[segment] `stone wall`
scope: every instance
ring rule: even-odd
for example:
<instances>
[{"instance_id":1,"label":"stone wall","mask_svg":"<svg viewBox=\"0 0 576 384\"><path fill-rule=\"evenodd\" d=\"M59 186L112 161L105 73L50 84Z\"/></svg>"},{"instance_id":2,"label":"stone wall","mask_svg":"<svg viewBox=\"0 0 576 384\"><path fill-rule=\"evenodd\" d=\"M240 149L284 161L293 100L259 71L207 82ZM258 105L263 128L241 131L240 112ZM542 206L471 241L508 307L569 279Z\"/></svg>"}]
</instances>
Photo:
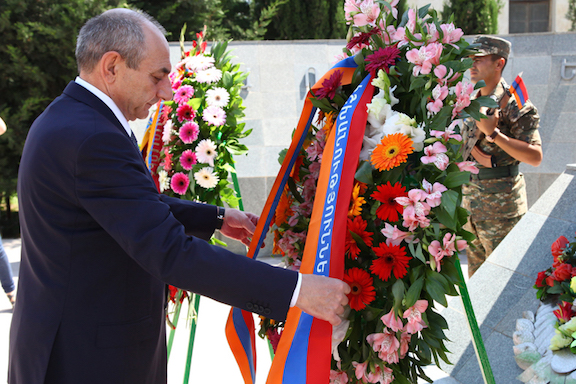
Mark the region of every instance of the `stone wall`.
<instances>
[{"instance_id":1,"label":"stone wall","mask_svg":"<svg viewBox=\"0 0 576 384\"><path fill-rule=\"evenodd\" d=\"M243 92L246 128L253 128L253 133L243 141L249 148L248 155L237 158L237 168L246 209L256 213L260 212L280 166L277 160L279 151L289 146L292 132L299 118L308 84L314 84L332 65L346 42L342 40L308 40L304 41L281 41L231 42L230 47L236 63L240 63L242 70L250 72L246 88ZM541 114L541 134L543 141L544 160L539 167L522 165L521 169L526 176L530 206L550 186L559 174L563 172L566 164L576 162L576 135L572 134L576 116L576 76L565 80L561 75L563 61L576 64L576 33L547 33L537 34L508 35L504 37L512 42L513 51L503 76L511 83L517 73L522 72L531 99ZM180 48L179 43L171 43L171 59L174 64L179 60ZM568 76L572 75L573 66L566 69ZM143 135L142 122L137 130Z\"/></svg>"}]
</instances>

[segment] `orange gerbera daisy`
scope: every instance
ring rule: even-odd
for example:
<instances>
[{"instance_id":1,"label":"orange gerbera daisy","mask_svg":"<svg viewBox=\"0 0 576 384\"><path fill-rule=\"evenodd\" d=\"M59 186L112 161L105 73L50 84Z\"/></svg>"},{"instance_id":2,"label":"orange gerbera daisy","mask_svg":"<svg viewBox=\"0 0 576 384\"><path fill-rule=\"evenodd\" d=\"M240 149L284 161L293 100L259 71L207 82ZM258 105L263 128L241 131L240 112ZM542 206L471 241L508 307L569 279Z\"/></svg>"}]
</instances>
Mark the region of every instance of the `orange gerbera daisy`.
<instances>
[{"instance_id":1,"label":"orange gerbera daisy","mask_svg":"<svg viewBox=\"0 0 576 384\"><path fill-rule=\"evenodd\" d=\"M409 154L413 153L413 141L409 137L402 133L395 133L384 137L374 150L371 156L371 163L380 171L386 171L398 166L406 161Z\"/></svg>"},{"instance_id":2,"label":"orange gerbera daisy","mask_svg":"<svg viewBox=\"0 0 576 384\"><path fill-rule=\"evenodd\" d=\"M325 132L327 139L329 136L333 126L336 119L336 113L334 112L330 112L326 114L326 121L324 127L322 128Z\"/></svg>"},{"instance_id":3,"label":"orange gerbera daisy","mask_svg":"<svg viewBox=\"0 0 576 384\"><path fill-rule=\"evenodd\" d=\"M300 169L302 166L304 160L304 156L300 155L296 158L296 159L290 174L290 176L295 182L299 182L300 180Z\"/></svg>"},{"instance_id":4,"label":"orange gerbera daisy","mask_svg":"<svg viewBox=\"0 0 576 384\"><path fill-rule=\"evenodd\" d=\"M348 217L354 217L360 215L362 211L362 205L366 203L365 197L359 195L363 194L366 189L366 185L363 183L356 182L353 188L352 197L350 205L350 208L348 212Z\"/></svg>"},{"instance_id":5,"label":"orange gerbera daisy","mask_svg":"<svg viewBox=\"0 0 576 384\"><path fill-rule=\"evenodd\" d=\"M288 218L292 216L294 213L291 207L293 200L292 196L288 196L288 188L286 188L284 192L281 196L277 206L276 212L275 213L274 222L279 228L283 223L287 222Z\"/></svg>"},{"instance_id":6,"label":"orange gerbera daisy","mask_svg":"<svg viewBox=\"0 0 576 384\"><path fill-rule=\"evenodd\" d=\"M373 239L372 238L373 233L365 231L367 226L367 222L363 220L360 216L356 216L353 220L349 218L347 220L347 230L346 237L345 250L349 252L349 256L353 259L357 258L360 252L359 248L351 233L352 232L356 234L361 237L364 242L368 247L372 246Z\"/></svg>"},{"instance_id":7,"label":"orange gerbera daisy","mask_svg":"<svg viewBox=\"0 0 576 384\"><path fill-rule=\"evenodd\" d=\"M373 249L377 257L372 263L370 270L381 279L385 281L389 279L392 272L398 280L406 275L409 261L411 257L406 255L405 248L395 245L388 246L386 243L381 243L379 246Z\"/></svg>"},{"instance_id":8,"label":"orange gerbera daisy","mask_svg":"<svg viewBox=\"0 0 576 384\"><path fill-rule=\"evenodd\" d=\"M349 300L349 307L357 311L362 310L375 299L375 290L373 286L373 279L367 271L355 267L346 271L343 280L345 282L350 286L351 290L347 296Z\"/></svg>"},{"instance_id":9,"label":"orange gerbera daisy","mask_svg":"<svg viewBox=\"0 0 576 384\"><path fill-rule=\"evenodd\" d=\"M376 191L371 194L371 197L382 204L377 208L376 213L377 217L386 221L395 222L399 220L399 214L403 213L403 206L396 202L395 197L406 197L407 195L405 188L398 182L392 186L390 182L378 186Z\"/></svg>"}]
</instances>

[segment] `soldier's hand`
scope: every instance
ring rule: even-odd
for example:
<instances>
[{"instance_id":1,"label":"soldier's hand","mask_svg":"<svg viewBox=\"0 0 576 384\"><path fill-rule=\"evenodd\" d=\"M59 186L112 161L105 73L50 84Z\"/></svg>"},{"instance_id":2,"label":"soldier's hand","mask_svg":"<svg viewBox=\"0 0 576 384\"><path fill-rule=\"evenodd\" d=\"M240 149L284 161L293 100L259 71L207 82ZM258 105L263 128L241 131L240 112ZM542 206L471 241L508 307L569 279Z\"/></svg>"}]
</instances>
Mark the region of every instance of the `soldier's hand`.
<instances>
[{"instance_id":1,"label":"soldier's hand","mask_svg":"<svg viewBox=\"0 0 576 384\"><path fill-rule=\"evenodd\" d=\"M487 118L483 118L479 121L476 122L478 129L487 136L491 135L494 131L498 124L499 117L500 113L499 109L494 110L493 114L487 114L488 109L484 107L480 109L480 113L486 114Z\"/></svg>"},{"instance_id":2,"label":"soldier's hand","mask_svg":"<svg viewBox=\"0 0 576 384\"><path fill-rule=\"evenodd\" d=\"M348 303L348 299L346 295L350 292L350 287L342 281L337 279L321 276L309 274L302 274L302 282L300 292L296 304L301 310L313 316L329 322L334 326L341 323L344 312L344 306Z\"/></svg>"}]
</instances>

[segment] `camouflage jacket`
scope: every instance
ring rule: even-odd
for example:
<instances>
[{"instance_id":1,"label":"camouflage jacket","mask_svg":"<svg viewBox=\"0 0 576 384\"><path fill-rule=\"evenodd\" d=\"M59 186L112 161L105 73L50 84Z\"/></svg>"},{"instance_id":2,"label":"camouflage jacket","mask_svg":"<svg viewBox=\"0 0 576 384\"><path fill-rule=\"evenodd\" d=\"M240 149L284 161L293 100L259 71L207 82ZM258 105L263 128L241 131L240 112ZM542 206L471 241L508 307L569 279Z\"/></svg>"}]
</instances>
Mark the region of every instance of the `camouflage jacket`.
<instances>
[{"instance_id":1,"label":"camouflage jacket","mask_svg":"<svg viewBox=\"0 0 576 384\"><path fill-rule=\"evenodd\" d=\"M463 207L469 210L474 220L484 220L500 218L513 218L524 214L527 210L527 202L524 177L520 175L496 179L472 180L472 184L463 187L464 196ZM539 125L539 117L536 107L528 100L520 110L514 97L510 97L508 103L500 112L498 127L504 135L532 144L541 145L540 135L538 131ZM483 134L475 145L488 154L494 156L496 166L518 165L520 162L509 155L495 143L490 143ZM492 93L498 101L502 98L508 85L503 79ZM467 119L462 131L464 141L476 124L474 119ZM483 168L479 163L477 168Z\"/></svg>"}]
</instances>

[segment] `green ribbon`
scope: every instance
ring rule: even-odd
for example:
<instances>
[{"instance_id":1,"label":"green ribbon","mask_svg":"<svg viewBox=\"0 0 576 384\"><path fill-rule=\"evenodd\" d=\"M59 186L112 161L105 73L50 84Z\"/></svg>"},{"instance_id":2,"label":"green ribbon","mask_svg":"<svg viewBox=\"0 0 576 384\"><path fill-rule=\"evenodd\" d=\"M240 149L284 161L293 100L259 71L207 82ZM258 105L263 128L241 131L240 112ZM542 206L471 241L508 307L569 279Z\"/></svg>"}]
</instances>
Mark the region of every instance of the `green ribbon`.
<instances>
[{"instance_id":1,"label":"green ribbon","mask_svg":"<svg viewBox=\"0 0 576 384\"><path fill-rule=\"evenodd\" d=\"M456 264L460 279L460 294L464 307L470 330L475 351L482 373L485 384L496 384L485 347L482 338L467 288L459 259L456 256Z\"/></svg>"}]
</instances>

